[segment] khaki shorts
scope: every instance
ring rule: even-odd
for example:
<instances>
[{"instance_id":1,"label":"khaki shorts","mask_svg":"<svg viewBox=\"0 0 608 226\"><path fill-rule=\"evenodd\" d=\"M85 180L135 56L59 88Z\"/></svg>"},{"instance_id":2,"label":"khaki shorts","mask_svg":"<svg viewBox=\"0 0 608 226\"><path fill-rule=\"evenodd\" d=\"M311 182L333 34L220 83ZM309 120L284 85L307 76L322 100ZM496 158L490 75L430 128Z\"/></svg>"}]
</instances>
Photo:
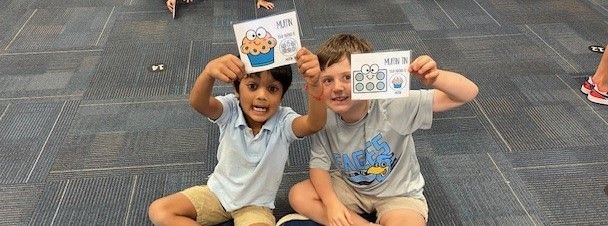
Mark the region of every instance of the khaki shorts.
<instances>
[{"instance_id":1,"label":"khaki shorts","mask_svg":"<svg viewBox=\"0 0 608 226\"><path fill-rule=\"evenodd\" d=\"M347 207L355 212L359 213L359 214L376 212L377 221L376 222L377 224L383 214L391 210L404 209L412 210L422 215L427 222L428 220L428 206L425 198L421 199L409 197L401 197L379 198L361 194L354 190L342 177L339 171L335 171L331 173L331 180L335 192L340 201Z\"/></svg>"},{"instance_id":2,"label":"khaki shorts","mask_svg":"<svg viewBox=\"0 0 608 226\"><path fill-rule=\"evenodd\" d=\"M210 190L207 186L195 186L184 190L180 193L188 197L195 208L197 213L197 222L202 225L215 225L234 219L235 226L247 226L256 223L264 223L273 226L275 225L275 218L270 208L258 206L247 206L232 212L227 212L221 204L218 198Z\"/></svg>"}]
</instances>

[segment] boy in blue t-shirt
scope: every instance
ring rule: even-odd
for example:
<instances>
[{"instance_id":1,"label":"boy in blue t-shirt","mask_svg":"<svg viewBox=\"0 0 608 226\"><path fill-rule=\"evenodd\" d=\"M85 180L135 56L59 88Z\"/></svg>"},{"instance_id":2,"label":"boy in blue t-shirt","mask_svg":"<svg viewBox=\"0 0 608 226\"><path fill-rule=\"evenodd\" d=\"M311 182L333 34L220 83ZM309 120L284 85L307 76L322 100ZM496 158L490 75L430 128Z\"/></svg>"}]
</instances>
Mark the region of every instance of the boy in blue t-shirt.
<instances>
[{"instance_id":1,"label":"boy in blue t-shirt","mask_svg":"<svg viewBox=\"0 0 608 226\"><path fill-rule=\"evenodd\" d=\"M197 79L190 95L190 102L194 109L220 126L220 141L217 153L218 162L206 185L192 187L180 192L155 200L149 207L149 216L154 225L215 225L233 219L236 226L251 225L260 225L273 226L276 222L272 212L277 191L281 181L290 143L321 130L326 120L326 109L324 103L316 98L308 98L308 115L300 115L288 107L281 107L280 103L292 80L291 66L287 65L256 73L246 74L243 62L236 56L229 54L210 61ZM319 96L323 88L317 83L320 70L316 56L302 47L296 55L298 70L303 76L310 95ZM228 83L233 83L236 93L213 97L211 93L215 79Z\"/></svg>"}]
</instances>

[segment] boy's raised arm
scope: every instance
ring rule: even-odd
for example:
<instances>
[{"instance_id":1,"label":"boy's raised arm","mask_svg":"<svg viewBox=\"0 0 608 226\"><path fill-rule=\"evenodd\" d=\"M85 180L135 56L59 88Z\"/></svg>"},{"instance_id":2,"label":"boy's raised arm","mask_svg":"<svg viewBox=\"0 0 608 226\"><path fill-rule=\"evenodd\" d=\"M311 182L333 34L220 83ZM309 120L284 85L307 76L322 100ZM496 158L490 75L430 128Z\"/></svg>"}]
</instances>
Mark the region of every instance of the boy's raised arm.
<instances>
[{"instance_id":1,"label":"boy's raised arm","mask_svg":"<svg viewBox=\"0 0 608 226\"><path fill-rule=\"evenodd\" d=\"M478 89L477 85L462 75L454 72L441 70L437 68L436 62L429 56L424 55L417 58L410 64L409 71L413 73L426 85L434 89L436 88L433 100L433 111L436 112L446 111L455 108L473 100L478 95Z\"/></svg>"},{"instance_id":2,"label":"boy's raised arm","mask_svg":"<svg viewBox=\"0 0 608 226\"><path fill-rule=\"evenodd\" d=\"M320 70L319 64L317 56L305 48L301 48L296 55L298 70L306 82L306 92L308 92L308 114L295 119L292 126L295 135L299 137L303 137L314 133L322 129L325 125L327 116L326 107L322 99L323 93L323 89L319 82Z\"/></svg>"},{"instance_id":3,"label":"boy's raised arm","mask_svg":"<svg viewBox=\"0 0 608 226\"><path fill-rule=\"evenodd\" d=\"M217 119L221 116L223 109L221 103L211 95L214 82L217 79L227 83L229 83L245 75L244 65L239 58L231 54L227 54L211 61L207 64L196 80L190 95L190 103L196 111L213 120Z\"/></svg>"}]
</instances>

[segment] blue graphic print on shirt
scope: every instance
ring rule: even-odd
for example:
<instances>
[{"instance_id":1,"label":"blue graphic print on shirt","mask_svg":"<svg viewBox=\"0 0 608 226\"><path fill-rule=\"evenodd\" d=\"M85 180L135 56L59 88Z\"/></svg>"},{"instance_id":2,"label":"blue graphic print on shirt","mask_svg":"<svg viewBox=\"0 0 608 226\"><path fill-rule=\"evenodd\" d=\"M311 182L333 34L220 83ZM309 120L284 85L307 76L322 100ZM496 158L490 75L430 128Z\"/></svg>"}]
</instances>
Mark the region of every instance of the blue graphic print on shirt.
<instances>
[{"instance_id":1,"label":"blue graphic print on shirt","mask_svg":"<svg viewBox=\"0 0 608 226\"><path fill-rule=\"evenodd\" d=\"M371 185L381 183L391 172L393 167L397 161L388 144L382 139L382 135L379 133L369 141L365 141L365 148L362 150L355 150L351 155L334 152L333 155L334 161L348 179L355 184L364 185Z\"/></svg>"}]
</instances>

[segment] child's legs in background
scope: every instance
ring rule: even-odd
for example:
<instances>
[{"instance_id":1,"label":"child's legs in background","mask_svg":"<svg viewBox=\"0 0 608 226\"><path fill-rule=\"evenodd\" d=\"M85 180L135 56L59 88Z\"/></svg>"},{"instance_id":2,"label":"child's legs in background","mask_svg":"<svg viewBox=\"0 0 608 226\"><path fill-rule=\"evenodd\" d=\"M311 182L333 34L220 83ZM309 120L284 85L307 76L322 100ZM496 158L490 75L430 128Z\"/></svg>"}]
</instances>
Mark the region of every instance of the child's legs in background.
<instances>
[{"instance_id":1,"label":"child's legs in background","mask_svg":"<svg viewBox=\"0 0 608 226\"><path fill-rule=\"evenodd\" d=\"M604 92L608 91L608 53L604 52L597 67L595 74L592 77L593 83L597 85L599 90L603 92ZM608 48L608 46L605 47Z\"/></svg>"}]
</instances>

